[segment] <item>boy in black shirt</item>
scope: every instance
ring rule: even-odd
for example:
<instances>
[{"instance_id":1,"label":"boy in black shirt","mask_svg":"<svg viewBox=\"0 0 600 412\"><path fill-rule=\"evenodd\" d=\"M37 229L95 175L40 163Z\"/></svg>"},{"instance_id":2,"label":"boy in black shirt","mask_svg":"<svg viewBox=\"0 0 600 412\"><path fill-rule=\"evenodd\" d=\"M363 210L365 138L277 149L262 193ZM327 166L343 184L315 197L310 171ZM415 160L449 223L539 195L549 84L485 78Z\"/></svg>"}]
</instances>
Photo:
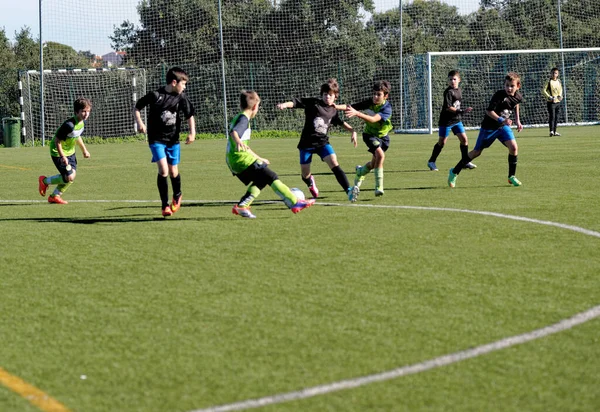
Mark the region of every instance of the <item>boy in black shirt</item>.
<instances>
[{"instance_id":1,"label":"boy in black shirt","mask_svg":"<svg viewBox=\"0 0 600 412\"><path fill-rule=\"evenodd\" d=\"M461 120L461 114L472 112L472 106L465 109L461 109L462 94L459 85L461 78L458 70L453 70L448 73L448 86L444 92L443 102L438 124L439 128L439 138L432 151L431 157L428 161L428 166L431 171L439 171L435 163L444 146L451 131L457 136L460 142L460 148L463 159L468 156L468 140L464 126ZM464 167L472 169L477 166L468 161Z\"/></svg>"},{"instance_id":2,"label":"boy in black shirt","mask_svg":"<svg viewBox=\"0 0 600 412\"><path fill-rule=\"evenodd\" d=\"M339 165L335 152L329 142L328 130L331 124L340 125L352 133L351 142L357 147L357 134L349 124L341 120L335 106L335 101L339 95L339 87L336 79L329 79L327 83L322 85L320 90L321 98L296 98L291 101L278 104L277 108L281 110L295 108L302 108L305 112L305 122L298 147L300 154L300 161L302 178L314 198L318 198L319 192L314 177L311 173L312 154L317 154L329 167L347 196L351 193L351 187L345 173Z\"/></svg>"},{"instance_id":3,"label":"boy in black shirt","mask_svg":"<svg viewBox=\"0 0 600 412\"><path fill-rule=\"evenodd\" d=\"M181 125L180 110L187 120L190 131L185 144L191 144L195 139L195 109L184 92L188 81L188 75L182 68L174 67L168 71L166 78L166 86L160 88L156 91L150 92L136 102L134 116L139 130L143 133L148 133L149 146L152 153L152 161L158 164L157 184L162 204L162 216L170 216L180 209L182 196L180 175L178 169L178 165L180 161L180 150L179 137ZM148 128L141 119L140 110L149 105ZM173 193L172 203L169 207L168 185L167 178L170 174Z\"/></svg>"},{"instance_id":4,"label":"boy in black shirt","mask_svg":"<svg viewBox=\"0 0 600 412\"><path fill-rule=\"evenodd\" d=\"M521 81L518 73L510 72L505 78L504 89L497 91L492 97L486 111L486 115L482 122L478 138L474 149L468 155L467 159L463 159L453 168L449 170L448 180L448 184L451 188L455 187L456 180L459 173L464 168L467 161L472 160L479 156L484 149L490 146L497 139L507 147L509 152L508 159L508 183L514 186L521 186L522 183L517 179L515 175L517 164L518 146L512 130L510 127L513 123L510 117L514 114L518 133L522 130L523 126L520 121L519 105L523 100L522 96L518 91L521 86Z\"/></svg>"}]
</instances>

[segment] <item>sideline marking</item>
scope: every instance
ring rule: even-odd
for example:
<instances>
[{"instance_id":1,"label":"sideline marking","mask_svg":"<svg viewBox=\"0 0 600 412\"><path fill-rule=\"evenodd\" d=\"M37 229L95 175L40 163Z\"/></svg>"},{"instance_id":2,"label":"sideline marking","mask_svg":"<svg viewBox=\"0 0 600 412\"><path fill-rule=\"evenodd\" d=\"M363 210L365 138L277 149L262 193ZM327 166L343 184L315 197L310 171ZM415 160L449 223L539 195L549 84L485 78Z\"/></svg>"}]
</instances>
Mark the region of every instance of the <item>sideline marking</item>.
<instances>
[{"instance_id":1,"label":"sideline marking","mask_svg":"<svg viewBox=\"0 0 600 412\"><path fill-rule=\"evenodd\" d=\"M16 376L12 375L2 368L0 366L0 384L17 393L44 412L69 412L69 409L40 390L30 385Z\"/></svg>"},{"instance_id":2,"label":"sideline marking","mask_svg":"<svg viewBox=\"0 0 600 412\"><path fill-rule=\"evenodd\" d=\"M33 170L29 168L26 168L15 166L6 165L0 164L0 168L13 169L24 171Z\"/></svg>"}]
</instances>

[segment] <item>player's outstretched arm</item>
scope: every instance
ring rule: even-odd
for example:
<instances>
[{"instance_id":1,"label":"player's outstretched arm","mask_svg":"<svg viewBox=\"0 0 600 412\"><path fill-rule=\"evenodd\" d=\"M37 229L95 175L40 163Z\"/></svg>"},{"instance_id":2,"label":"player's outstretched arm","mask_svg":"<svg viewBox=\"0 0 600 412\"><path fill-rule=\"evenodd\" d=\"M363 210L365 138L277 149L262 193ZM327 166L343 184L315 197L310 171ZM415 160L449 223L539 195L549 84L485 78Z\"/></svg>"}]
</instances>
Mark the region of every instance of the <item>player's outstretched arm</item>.
<instances>
[{"instance_id":1,"label":"player's outstretched arm","mask_svg":"<svg viewBox=\"0 0 600 412\"><path fill-rule=\"evenodd\" d=\"M276 108L280 110L290 109L294 107L294 106L293 102L289 101L288 102L280 103L276 105Z\"/></svg>"}]
</instances>

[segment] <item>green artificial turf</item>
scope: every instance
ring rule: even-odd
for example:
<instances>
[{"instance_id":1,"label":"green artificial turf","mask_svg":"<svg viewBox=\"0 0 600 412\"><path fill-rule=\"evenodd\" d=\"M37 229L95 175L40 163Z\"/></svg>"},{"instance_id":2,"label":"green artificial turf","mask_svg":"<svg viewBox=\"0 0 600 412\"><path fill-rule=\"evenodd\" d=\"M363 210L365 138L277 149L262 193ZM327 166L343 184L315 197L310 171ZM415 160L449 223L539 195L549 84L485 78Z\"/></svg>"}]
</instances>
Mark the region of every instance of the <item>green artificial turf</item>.
<instances>
[{"instance_id":1,"label":"green artificial turf","mask_svg":"<svg viewBox=\"0 0 600 412\"><path fill-rule=\"evenodd\" d=\"M447 188L447 172L460 158L457 138L451 137L436 163L441 172L430 172L426 166L436 135L394 135L385 162L385 196L374 197L374 176L368 175L356 204L350 204L328 168L314 157L313 169L321 194L315 206L294 216L267 187L252 207L257 219L244 219L231 213L232 204L244 194L245 186L230 174L225 164L225 140L208 140L182 146L181 174L184 197L182 209L169 219L161 218L155 172L146 143L88 145L90 160L78 154L78 177L64 197L70 205L49 205L37 192L37 176L56 174L46 147L0 149L0 315L0 367L43 391L73 411L188 411L284 393L396 369L548 326L600 304L600 237L536 221L558 223L600 232L599 127L565 128L562 138L547 138L545 129L529 129L520 133L518 176L524 186L515 188L507 184L507 150L497 142L474 161L479 168L461 172L455 189ZM436 369L381 382L263 408L269 411L596 411L600 409L600 320L596 319L563 332ZM309 193L300 177L295 138L251 141L252 149L267 158L284 183ZM355 150L345 135L331 138L340 163L352 181L354 166L370 159L362 141ZM29 402L0 384L0 411L37 411ZM502 214L506 217L469 213L465 210ZM477 132L468 132L473 147Z\"/></svg>"}]
</instances>

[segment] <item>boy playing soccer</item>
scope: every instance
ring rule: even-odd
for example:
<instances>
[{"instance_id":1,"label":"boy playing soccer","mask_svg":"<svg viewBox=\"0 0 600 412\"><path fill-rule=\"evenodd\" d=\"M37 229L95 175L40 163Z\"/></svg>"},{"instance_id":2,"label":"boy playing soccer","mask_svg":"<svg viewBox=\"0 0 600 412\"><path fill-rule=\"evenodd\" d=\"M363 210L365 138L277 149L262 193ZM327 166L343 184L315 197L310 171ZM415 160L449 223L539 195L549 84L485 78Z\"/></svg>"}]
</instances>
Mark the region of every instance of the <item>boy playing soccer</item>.
<instances>
[{"instance_id":1,"label":"boy playing soccer","mask_svg":"<svg viewBox=\"0 0 600 412\"><path fill-rule=\"evenodd\" d=\"M434 145L431 156L428 161L428 166L431 171L439 171L435 162L444 147L451 130L457 136L460 142L460 150L463 158L468 157L468 139L461 118L461 114L472 112L472 106L465 109L461 109L462 94L459 85L461 78L458 70L453 70L448 73L448 86L444 92L443 102L438 124L439 128L439 137L438 142ZM468 161L464 167L472 169L477 166Z\"/></svg>"},{"instance_id":2,"label":"boy playing soccer","mask_svg":"<svg viewBox=\"0 0 600 412\"><path fill-rule=\"evenodd\" d=\"M383 166L385 158L385 153L389 147L389 133L393 128L391 121L392 111L392 107L389 101L387 100L391 89L390 83L385 80L374 82L373 89L372 98L347 106L338 106L339 109L345 110L347 118L358 117L365 121L365 127L363 133L363 140L372 154L372 159L363 166L356 166L356 175L354 181L354 186L350 193L349 198L352 202L356 201L360 191L359 188L368 173L374 169L376 183L375 196L381 196L384 194L383 177ZM359 112L364 109L365 113Z\"/></svg>"},{"instance_id":3,"label":"boy playing soccer","mask_svg":"<svg viewBox=\"0 0 600 412\"><path fill-rule=\"evenodd\" d=\"M88 119L92 106L90 100L83 98L78 98L73 105L75 115L67 120L59 127L50 143L50 154L59 174L49 177L43 176L39 176L38 181L38 188L41 196L45 196L47 189L50 184L56 184L57 186L53 192L48 198L48 203L63 204L69 203L62 199L62 195L70 186L76 177L77 161L75 151L75 145L79 146L83 154L84 158L89 158L90 154L82 140L81 136L84 130L84 121Z\"/></svg>"},{"instance_id":4,"label":"boy playing soccer","mask_svg":"<svg viewBox=\"0 0 600 412\"><path fill-rule=\"evenodd\" d=\"M514 112L518 133L523 127L520 121L519 104L523 101L522 96L518 91L521 86L521 81L518 73L510 72L505 77L504 89L497 91L492 97L486 110L486 115L482 122L478 138L474 149L453 168L449 169L448 184L451 188L455 187L457 177L461 170L465 167L467 162L474 159L480 155L484 149L490 146L497 139L507 147L509 152L508 159L508 183L514 186L521 186L521 182L515 176L517 164L518 146L510 126L514 123L510 118Z\"/></svg>"},{"instance_id":5,"label":"boy playing soccer","mask_svg":"<svg viewBox=\"0 0 600 412\"><path fill-rule=\"evenodd\" d=\"M190 131L185 144L191 144L195 139L195 121L194 117L195 111L193 106L184 92L188 81L188 75L182 68L174 67L167 72L166 79L166 86L160 88L156 91L150 92L136 102L134 116L139 130L143 133L148 133L148 141L152 156L152 162L156 163L158 167L157 185L162 204L162 215L166 217L171 215L179 210L182 198L180 174L177 167L180 162L180 148L179 139L181 123L180 110L187 120ZM142 120L140 112L146 106L150 106L147 127ZM172 202L169 207L168 184L166 177L170 176L173 192Z\"/></svg>"},{"instance_id":6,"label":"boy playing soccer","mask_svg":"<svg viewBox=\"0 0 600 412\"><path fill-rule=\"evenodd\" d=\"M260 99L256 91L242 91L240 97L240 105L242 112L235 116L230 125L226 151L226 161L231 173L247 186L247 190L238 203L233 206L232 213L247 218L257 218L250 210L251 204L265 186L269 185L273 190L284 202L289 209L295 214L314 204L315 199L303 200L297 199L287 186L280 181L276 173L271 170L268 166L270 162L266 159L260 157L251 150L245 142L249 141L251 133L250 120L255 117L259 109Z\"/></svg>"},{"instance_id":7,"label":"boy playing soccer","mask_svg":"<svg viewBox=\"0 0 600 412\"><path fill-rule=\"evenodd\" d=\"M349 124L341 120L334 105L339 93L339 87L336 79L329 79L327 83L322 85L320 91L320 98L296 98L288 102L277 104L277 108L281 110L295 108L305 109L305 122L298 147L300 154L300 161L302 178L314 198L318 198L319 192L314 177L311 173L312 154L317 154L330 168L346 195L350 195L351 187L345 173L339 165L335 152L329 142L328 132L330 125L340 125L352 133L351 142L357 147L356 133Z\"/></svg>"}]
</instances>

